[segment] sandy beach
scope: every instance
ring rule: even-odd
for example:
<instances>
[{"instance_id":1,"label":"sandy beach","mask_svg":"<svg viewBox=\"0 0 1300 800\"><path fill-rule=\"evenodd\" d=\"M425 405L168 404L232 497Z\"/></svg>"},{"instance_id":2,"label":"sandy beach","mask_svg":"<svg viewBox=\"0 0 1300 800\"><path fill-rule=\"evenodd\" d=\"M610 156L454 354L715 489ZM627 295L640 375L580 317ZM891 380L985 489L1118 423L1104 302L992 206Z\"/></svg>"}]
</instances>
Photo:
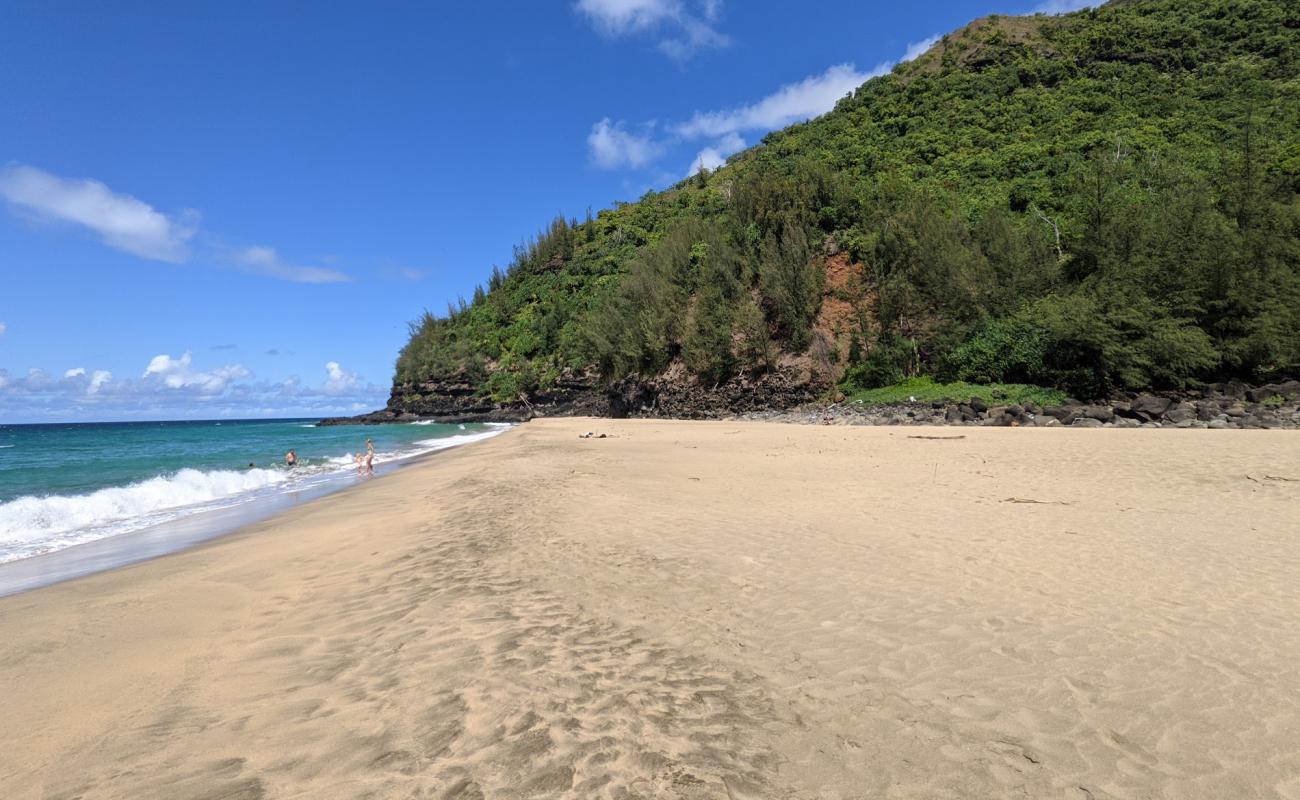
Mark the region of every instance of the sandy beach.
<instances>
[{"instance_id":1,"label":"sandy beach","mask_svg":"<svg viewBox=\"0 0 1300 800\"><path fill-rule=\"evenodd\" d=\"M0 599L0 795L17 798L1079 798L1300 798L1300 440L1291 432L817 427L753 423L574 420L534 421L493 440L456 450L183 553Z\"/></svg>"}]
</instances>

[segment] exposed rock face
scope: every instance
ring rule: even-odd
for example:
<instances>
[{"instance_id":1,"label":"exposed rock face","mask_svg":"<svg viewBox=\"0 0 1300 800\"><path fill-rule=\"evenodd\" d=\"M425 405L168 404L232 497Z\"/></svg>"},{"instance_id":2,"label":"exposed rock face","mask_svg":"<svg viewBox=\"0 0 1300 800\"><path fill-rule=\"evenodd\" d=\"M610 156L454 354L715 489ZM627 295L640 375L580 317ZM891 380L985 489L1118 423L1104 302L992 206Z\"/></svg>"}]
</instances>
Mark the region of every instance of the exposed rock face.
<instances>
[{"instance_id":1,"label":"exposed rock face","mask_svg":"<svg viewBox=\"0 0 1300 800\"><path fill-rule=\"evenodd\" d=\"M395 385L385 409L357 417L325 419L320 425L350 424L376 424L422 420L450 423L475 422L518 422L537 416L612 416L607 394L598 380L591 375L565 371L550 389L512 403L499 403L479 394L467 376L459 375L417 385Z\"/></svg>"},{"instance_id":2,"label":"exposed rock face","mask_svg":"<svg viewBox=\"0 0 1300 800\"><path fill-rule=\"evenodd\" d=\"M785 409L811 403L828 390L830 384L813 376L806 367L790 362L758 377L739 376L719 385L705 385L677 364L661 375L648 378L633 375L608 387L590 373L565 372L550 388L513 403L498 403L476 394L471 382L460 377L425 383L418 386L395 386L386 409L357 417L325 419L321 424L376 424L425 420L450 423L471 422L518 422L537 416L645 417L705 419L773 409Z\"/></svg>"},{"instance_id":3,"label":"exposed rock face","mask_svg":"<svg viewBox=\"0 0 1300 800\"><path fill-rule=\"evenodd\" d=\"M477 395L469 380L458 378L394 388L387 409L358 417L323 420L321 424L389 423L428 420L443 422L518 422L537 416L648 417L690 419L743 418L812 423L958 425L1029 427L1167 427L1223 429L1256 428L1300 428L1300 380L1254 387L1237 383L1215 384L1196 391L1131 395L1104 402L1085 403L1070 399L1060 406L1042 407L1032 404L991 405L979 396L962 403L915 403L870 407L849 403L822 403L832 386L827 377L800 361L788 360L760 377L741 376L717 385L705 385L678 365L653 378L631 376L609 387L590 373L566 372L549 389L505 405Z\"/></svg>"}]
</instances>

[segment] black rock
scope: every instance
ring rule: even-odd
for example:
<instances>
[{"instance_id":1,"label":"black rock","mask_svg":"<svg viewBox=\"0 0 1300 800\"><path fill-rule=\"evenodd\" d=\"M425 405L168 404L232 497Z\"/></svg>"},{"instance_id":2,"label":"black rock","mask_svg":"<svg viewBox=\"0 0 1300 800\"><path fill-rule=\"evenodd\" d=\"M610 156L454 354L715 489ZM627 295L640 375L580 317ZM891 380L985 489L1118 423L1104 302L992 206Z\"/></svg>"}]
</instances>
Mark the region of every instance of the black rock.
<instances>
[{"instance_id":1,"label":"black rock","mask_svg":"<svg viewBox=\"0 0 1300 800\"><path fill-rule=\"evenodd\" d=\"M1087 406L1083 411L1083 416L1103 423L1111 421L1115 416L1111 407L1102 405Z\"/></svg>"},{"instance_id":2,"label":"black rock","mask_svg":"<svg viewBox=\"0 0 1300 800\"><path fill-rule=\"evenodd\" d=\"M1159 418L1166 413L1173 401L1168 398L1158 397L1148 394L1141 394L1130 403L1131 412L1140 418L1150 420Z\"/></svg>"}]
</instances>

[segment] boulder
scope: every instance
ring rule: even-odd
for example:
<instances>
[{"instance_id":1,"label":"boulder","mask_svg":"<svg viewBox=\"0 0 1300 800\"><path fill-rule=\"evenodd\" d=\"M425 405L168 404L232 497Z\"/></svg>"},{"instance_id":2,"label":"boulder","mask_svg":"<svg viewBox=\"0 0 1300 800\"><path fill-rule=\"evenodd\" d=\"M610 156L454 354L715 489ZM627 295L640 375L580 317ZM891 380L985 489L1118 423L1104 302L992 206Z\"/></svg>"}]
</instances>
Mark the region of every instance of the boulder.
<instances>
[{"instance_id":1,"label":"boulder","mask_svg":"<svg viewBox=\"0 0 1300 800\"><path fill-rule=\"evenodd\" d=\"M1085 407L1083 411L1083 416L1103 423L1108 422L1114 419L1114 412L1111 407L1103 405L1093 405Z\"/></svg>"},{"instance_id":2,"label":"boulder","mask_svg":"<svg viewBox=\"0 0 1300 800\"><path fill-rule=\"evenodd\" d=\"M1104 426L1103 422L1093 417L1080 417L1071 424L1072 427L1090 428L1100 428Z\"/></svg>"},{"instance_id":3,"label":"boulder","mask_svg":"<svg viewBox=\"0 0 1300 800\"><path fill-rule=\"evenodd\" d=\"M979 397L972 397L969 402L971 409L978 414L983 414L989 408L985 400Z\"/></svg>"},{"instance_id":4,"label":"boulder","mask_svg":"<svg viewBox=\"0 0 1300 800\"><path fill-rule=\"evenodd\" d=\"M1166 419L1175 423L1179 423L1195 419L1197 415L1196 408L1193 404L1186 402L1182 402L1166 411L1164 415Z\"/></svg>"},{"instance_id":5,"label":"boulder","mask_svg":"<svg viewBox=\"0 0 1300 800\"><path fill-rule=\"evenodd\" d=\"M1064 406L1048 406L1043 408L1041 413L1044 415L1051 416L1057 418L1058 420L1063 418L1069 414L1071 409Z\"/></svg>"},{"instance_id":6,"label":"boulder","mask_svg":"<svg viewBox=\"0 0 1300 800\"><path fill-rule=\"evenodd\" d=\"M1244 398L1244 392L1247 387L1242 384L1234 382L1222 382L1209 384L1205 388L1214 396L1230 399L1237 399Z\"/></svg>"},{"instance_id":7,"label":"boulder","mask_svg":"<svg viewBox=\"0 0 1300 800\"><path fill-rule=\"evenodd\" d=\"M1246 390L1245 395L1246 399L1252 403L1261 403L1276 394L1274 383L1266 385Z\"/></svg>"},{"instance_id":8,"label":"boulder","mask_svg":"<svg viewBox=\"0 0 1300 800\"><path fill-rule=\"evenodd\" d=\"M1148 394L1141 394L1129 404L1131 412L1135 416L1148 420L1156 419L1163 416L1173 402L1168 398L1163 398Z\"/></svg>"}]
</instances>

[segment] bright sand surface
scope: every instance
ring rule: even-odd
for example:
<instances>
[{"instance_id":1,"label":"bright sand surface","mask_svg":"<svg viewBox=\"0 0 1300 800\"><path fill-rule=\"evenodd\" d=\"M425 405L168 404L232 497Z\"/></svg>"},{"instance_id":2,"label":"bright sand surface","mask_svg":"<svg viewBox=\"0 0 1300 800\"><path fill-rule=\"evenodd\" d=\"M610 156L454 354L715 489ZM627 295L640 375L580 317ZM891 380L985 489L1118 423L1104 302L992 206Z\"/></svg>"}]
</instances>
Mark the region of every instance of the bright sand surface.
<instances>
[{"instance_id":1,"label":"bright sand surface","mask_svg":"<svg viewBox=\"0 0 1300 800\"><path fill-rule=\"evenodd\" d=\"M4 798L517 798L1255 798L1300 798L1300 436L1284 432L799 427L756 423L563 420L533 422L491 441L460 449L188 552L0 600L0 788ZM577 438L586 429L612 434L605 440Z\"/></svg>"}]
</instances>

